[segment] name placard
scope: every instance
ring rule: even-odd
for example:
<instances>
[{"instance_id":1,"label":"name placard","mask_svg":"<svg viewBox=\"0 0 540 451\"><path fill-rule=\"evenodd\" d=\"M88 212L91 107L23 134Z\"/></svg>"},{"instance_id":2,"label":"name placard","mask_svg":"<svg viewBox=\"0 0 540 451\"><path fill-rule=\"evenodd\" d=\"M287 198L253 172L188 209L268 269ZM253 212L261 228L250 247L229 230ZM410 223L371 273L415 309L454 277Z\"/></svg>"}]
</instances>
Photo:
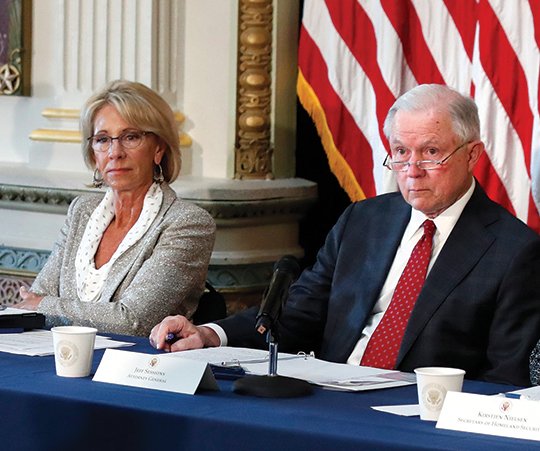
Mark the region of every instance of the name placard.
<instances>
[{"instance_id":1,"label":"name placard","mask_svg":"<svg viewBox=\"0 0 540 451\"><path fill-rule=\"evenodd\" d=\"M206 362L183 359L170 359L164 358L160 355L139 353L114 349L106 349L102 359L94 376L93 381L174 392L186 394L193 394L199 389L220 390L209 366Z\"/></svg>"},{"instance_id":2,"label":"name placard","mask_svg":"<svg viewBox=\"0 0 540 451\"><path fill-rule=\"evenodd\" d=\"M540 441L540 402L521 399L512 399L501 396L490 396L456 392L448 392L436 427L446 429L508 437L527 439Z\"/></svg>"}]
</instances>

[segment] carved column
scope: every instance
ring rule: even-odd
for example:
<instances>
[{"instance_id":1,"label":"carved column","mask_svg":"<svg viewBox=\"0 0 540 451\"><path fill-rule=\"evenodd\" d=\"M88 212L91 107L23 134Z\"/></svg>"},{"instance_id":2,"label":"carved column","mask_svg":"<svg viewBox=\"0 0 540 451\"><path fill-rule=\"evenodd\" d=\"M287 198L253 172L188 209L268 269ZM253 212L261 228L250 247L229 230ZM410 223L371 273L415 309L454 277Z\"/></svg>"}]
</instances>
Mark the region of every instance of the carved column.
<instances>
[{"instance_id":1,"label":"carved column","mask_svg":"<svg viewBox=\"0 0 540 451\"><path fill-rule=\"evenodd\" d=\"M103 0L97 1L75 0L58 0L58 16L57 21L58 35L62 37L56 50L53 89L54 95L49 98L62 103L55 105L50 105L41 112L47 123L44 127L33 130L30 135L31 140L52 143L48 146L39 148L40 155L33 161L39 161L46 158L49 170L67 170L87 174L87 169L79 155L80 135L78 129L79 108L94 91L113 79L126 79L141 82L159 92L173 107L177 102L177 86L179 25L178 20L181 4L173 0L150 1L146 0ZM181 134L181 145L191 145L191 137ZM183 115L178 114L179 123L183 121Z\"/></svg>"},{"instance_id":2,"label":"carved column","mask_svg":"<svg viewBox=\"0 0 540 451\"><path fill-rule=\"evenodd\" d=\"M176 79L170 76L176 72L176 60L178 28L177 20L178 6L176 2L171 0L164 0L157 2L142 0L121 1L111 0L94 1L78 0L63 0L61 12L63 16L61 24L65 38L62 42L61 54L62 70L62 86L68 96L80 92L84 101L86 97L108 81L119 78L139 81L155 89L169 101L176 101Z\"/></svg>"},{"instance_id":3,"label":"carved column","mask_svg":"<svg viewBox=\"0 0 540 451\"><path fill-rule=\"evenodd\" d=\"M273 11L272 0L240 0L239 7L238 73L237 92L237 105L235 159L235 179L273 179L272 166L271 127L271 91L272 39Z\"/></svg>"}]
</instances>

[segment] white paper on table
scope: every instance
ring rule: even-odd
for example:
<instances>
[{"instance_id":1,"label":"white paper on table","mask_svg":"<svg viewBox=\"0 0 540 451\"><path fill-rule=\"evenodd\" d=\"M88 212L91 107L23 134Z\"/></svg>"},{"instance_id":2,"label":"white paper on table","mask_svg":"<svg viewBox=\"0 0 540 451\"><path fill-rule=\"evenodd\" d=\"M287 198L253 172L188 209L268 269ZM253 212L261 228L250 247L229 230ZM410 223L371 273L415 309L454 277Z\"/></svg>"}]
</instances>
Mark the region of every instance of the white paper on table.
<instances>
[{"instance_id":1,"label":"white paper on table","mask_svg":"<svg viewBox=\"0 0 540 451\"><path fill-rule=\"evenodd\" d=\"M38 312L32 310L18 309L10 307L7 307L3 309L0 309L0 315L21 315L27 313L36 313Z\"/></svg>"},{"instance_id":2,"label":"white paper on table","mask_svg":"<svg viewBox=\"0 0 540 451\"><path fill-rule=\"evenodd\" d=\"M37 356L54 355L54 350L51 330L33 330L25 332L8 334L0 334L0 352L32 356ZM113 340L107 337L97 335L96 337L94 349L114 348L134 345L134 343Z\"/></svg>"},{"instance_id":3,"label":"white paper on table","mask_svg":"<svg viewBox=\"0 0 540 451\"><path fill-rule=\"evenodd\" d=\"M393 414L403 416L420 416L420 407L417 403L412 405L404 405L382 406L372 406L371 408L375 410Z\"/></svg>"},{"instance_id":4,"label":"white paper on table","mask_svg":"<svg viewBox=\"0 0 540 451\"><path fill-rule=\"evenodd\" d=\"M521 395L522 399L524 399L536 401L540 401L540 386L535 386L527 388L518 390L516 390L508 393L518 394L516 395Z\"/></svg>"},{"instance_id":5,"label":"white paper on table","mask_svg":"<svg viewBox=\"0 0 540 451\"><path fill-rule=\"evenodd\" d=\"M317 359L310 355L278 353L277 375L301 379L334 390L359 391L394 387L415 384L415 379L414 375L381 369L329 362ZM213 365L230 366L240 365L248 374L257 375L267 375L269 367L269 351L230 347L216 347L178 352L167 354L170 358L188 358L194 360L201 360Z\"/></svg>"}]
</instances>

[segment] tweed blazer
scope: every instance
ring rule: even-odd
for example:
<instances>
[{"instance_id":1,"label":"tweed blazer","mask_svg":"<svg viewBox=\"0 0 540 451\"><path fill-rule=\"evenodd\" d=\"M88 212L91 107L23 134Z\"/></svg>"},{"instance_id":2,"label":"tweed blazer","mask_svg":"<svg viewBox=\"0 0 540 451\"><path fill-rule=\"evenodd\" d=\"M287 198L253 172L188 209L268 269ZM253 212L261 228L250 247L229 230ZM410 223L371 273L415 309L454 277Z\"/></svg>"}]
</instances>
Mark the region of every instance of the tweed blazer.
<instances>
[{"instance_id":1,"label":"tweed blazer","mask_svg":"<svg viewBox=\"0 0 540 451\"><path fill-rule=\"evenodd\" d=\"M44 297L38 307L38 312L46 314L47 326L76 324L95 327L102 332L147 336L154 325L170 314L182 314L189 317L194 311L203 291L215 236L215 223L206 211L188 202L181 200L167 184L162 183L163 201L157 217L142 238L120 256L113 264L104 285L100 299L96 302L81 302L77 296L75 265L76 254L90 216L101 200L102 194L83 195L77 198L70 205L65 223L46 263L34 282L31 291Z\"/></svg>"},{"instance_id":2,"label":"tweed blazer","mask_svg":"<svg viewBox=\"0 0 540 451\"><path fill-rule=\"evenodd\" d=\"M532 352L530 358L530 380L533 385L540 385L540 340L539 340Z\"/></svg>"},{"instance_id":3,"label":"tweed blazer","mask_svg":"<svg viewBox=\"0 0 540 451\"><path fill-rule=\"evenodd\" d=\"M475 189L431 270L413 309L398 355L397 368L409 372L420 366L446 366L462 368L467 371L466 377L523 386L529 385L529 355L537 340L540 329L540 237L499 205L491 201L477 183ZM383 286L411 214L411 208L399 193L391 193L353 204L345 211L329 234L313 267L305 270L290 290L288 300L279 323L279 347L283 352L314 351L322 359L338 362L346 362L362 333ZM259 337L254 328L254 310L217 322L225 329L230 345L265 347L264 337Z\"/></svg>"}]
</instances>

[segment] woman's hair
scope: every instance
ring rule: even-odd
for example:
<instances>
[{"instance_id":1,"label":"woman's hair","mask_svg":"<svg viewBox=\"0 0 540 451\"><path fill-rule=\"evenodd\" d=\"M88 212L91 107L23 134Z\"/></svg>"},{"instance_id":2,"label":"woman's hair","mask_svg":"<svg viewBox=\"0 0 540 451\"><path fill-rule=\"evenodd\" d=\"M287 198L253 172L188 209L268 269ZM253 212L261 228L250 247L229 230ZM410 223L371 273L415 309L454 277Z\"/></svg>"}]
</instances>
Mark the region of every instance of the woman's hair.
<instances>
[{"instance_id":1,"label":"woman's hair","mask_svg":"<svg viewBox=\"0 0 540 451\"><path fill-rule=\"evenodd\" d=\"M410 111L427 111L431 109L436 109L447 111L450 115L456 136L464 142L476 140L480 139L480 124L477 106L473 100L446 86L437 84L423 84L415 87L398 98L390 109L386 118L383 129L386 136L389 139L392 132L395 115L399 110Z\"/></svg>"},{"instance_id":2,"label":"woman's hair","mask_svg":"<svg viewBox=\"0 0 540 451\"><path fill-rule=\"evenodd\" d=\"M165 144L165 151L161 163L164 179L168 183L173 182L178 176L181 166L181 158L179 144L178 126L171 108L161 96L151 89L141 83L122 80L117 80L109 83L89 98L81 111L80 123L82 135L82 151L86 165L93 170L96 166L94 154L89 139L93 134L95 117L99 110L106 105L112 105L118 111L122 118L132 126L143 131L151 132Z\"/></svg>"}]
</instances>

